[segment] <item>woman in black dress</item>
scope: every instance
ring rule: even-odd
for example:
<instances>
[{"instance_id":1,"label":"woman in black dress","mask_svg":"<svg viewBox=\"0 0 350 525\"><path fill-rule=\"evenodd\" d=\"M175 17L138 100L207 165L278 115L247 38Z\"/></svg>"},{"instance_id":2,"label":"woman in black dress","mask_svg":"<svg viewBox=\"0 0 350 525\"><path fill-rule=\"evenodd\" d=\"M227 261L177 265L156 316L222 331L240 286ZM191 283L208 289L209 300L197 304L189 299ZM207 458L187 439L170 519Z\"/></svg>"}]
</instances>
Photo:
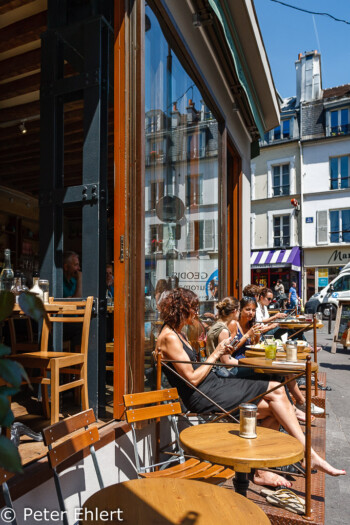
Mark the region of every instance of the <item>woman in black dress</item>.
<instances>
[{"instance_id":1,"label":"woman in black dress","mask_svg":"<svg viewBox=\"0 0 350 525\"><path fill-rule=\"evenodd\" d=\"M169 292L160 305L160 311L161 317L164 322L157 341L157 348L162 354L162 358L177 361L197 361L196 356L181 330L197 316L199 303L197 296L188 289L178 288ZM228 411L240 404L275 387L279 384L274 381L232 377L222 378L211 372L213 366L187 363L175 363L171 365L178 373ZM305 445L305 437L296 417L294 410L287 397L284 388L280 388L265 395L257 404L258 408L258 417L261 421L261 425L278 430L281 424L287 432ZM213 404L187 385L164 366L163 370L171 386L176 387L183 402L189 410L197 412L214 412L218 410ZM336 469L320 457L315 451L311 448L312 467L334 476L345 474L345 471ZM213 353L207 358L206 362L213 365L224 355L230 353L229 339L220 342ZM262 484L280 485L282 479L278 476L270 481L258 471L253 481ZM283 477L284 484L288 484Z\"/></svg>"}]
</instances>

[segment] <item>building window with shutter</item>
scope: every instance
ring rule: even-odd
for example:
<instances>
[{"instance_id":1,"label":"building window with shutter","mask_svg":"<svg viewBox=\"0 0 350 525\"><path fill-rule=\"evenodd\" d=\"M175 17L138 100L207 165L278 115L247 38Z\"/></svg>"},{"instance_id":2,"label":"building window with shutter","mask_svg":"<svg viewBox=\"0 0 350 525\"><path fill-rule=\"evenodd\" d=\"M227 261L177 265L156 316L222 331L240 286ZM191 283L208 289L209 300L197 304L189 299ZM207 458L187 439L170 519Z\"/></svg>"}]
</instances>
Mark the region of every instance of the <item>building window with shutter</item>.
<instances>
[{"instance_id":1,"label":"building window with shutter","mask_svg":"<svg viewBox=\"0 0 350 525\"><path fill-rule=\"evenodd\" d=\"M187 235L187 251L217 251L217 225L217 221L209 219L210 220L197 220L188 222Z\"/></svg>"},{"instance_id":2,"label":"building window with shutter","mask_svg":"<svg viewBox=\"0 0 350 525\"><path fill-rule=\"evenodd\" d=\"M273 197L278 196L289 195L290 191L290 171L289 164L282 164L284 165L273 166Z\"/></svg>"},{"instance_id":3,"label":"building window with shutter","mask_svg":"<svg viewBox=\"0 0 350 525\"><path fill-rule=\"evenodd\" d=\"M350 209L345 210L334 210L329 212L330 226L330 243L350 243Z\"/></svg>"},{"instance_id":4,"label":"building window with shutter","mask_svg":"<svg viewBox=\"0 0 350 525\"><path fill-rule=\"evenodd\" d=\"M191 174L186 177L186 207L193 206L203 204L203 174Z\"/></svg>"},{"instance_id":5,"label":"building window with shutter","mask_svg":"<svg viewBox=\"0 0 350 525\"><path fill-rule=\"evenodd\" d=\"M348 188L350 187L349 180L349 156L343 156L341 157L336 157L330 158L330 190Z\"/></svg>"},{"instance_id":6,"label":"building window with shutter","mask_svg":"<svg viewBox=\"0 0 350 525\"><path fill-rule=\"evenodd\" d=\"M343 108L343 109L331 111L330 114L330 126L328 130L328 136L334 136L345 135L350 133L349 116L349 108Z\"/></svg>"},{"instance_id":7,"label":"building window with shutter","mask_svg":"<svg viewBox=\"0 0 350 525\"><path fill-rule=\"evenodd\" d=\"M282 216L273 216L273 247L286 247L290 246L290 215L284 215Z\"/></svg>"}]
</instances>

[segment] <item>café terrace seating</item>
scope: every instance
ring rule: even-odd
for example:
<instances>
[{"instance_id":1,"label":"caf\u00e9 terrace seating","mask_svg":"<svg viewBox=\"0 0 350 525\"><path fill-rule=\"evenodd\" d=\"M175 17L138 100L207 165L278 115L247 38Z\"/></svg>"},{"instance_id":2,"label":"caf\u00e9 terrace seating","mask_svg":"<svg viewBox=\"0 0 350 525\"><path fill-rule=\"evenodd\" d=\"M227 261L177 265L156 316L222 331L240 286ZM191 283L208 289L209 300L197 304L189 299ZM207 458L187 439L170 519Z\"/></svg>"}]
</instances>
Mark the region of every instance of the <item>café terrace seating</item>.
<instances>
[{"instance_id":1,"label":"caf\u00e9 terrace seating","mask_svg":"<svg viewBox=\"0 0 350 525\"><path fill-rule=\"evenodd\" d=\"M65 309L61 309L56 313L49 312L46 320L44 320L39 351L20 353L11 356L11 358L21 363L28 372L37 369L41 370L39 376L29 376L31 383L38 383L42 385L42 397L44 414L46 418L51 419L51 425L59 421L59 397L61 392L72 389L79 389L81 396L82 410L89 409L87 382L87 361L89 334L93 297L89 296L86 300L68 301L50 299L50 305L65 305ZM80 352L52 351L48 350L50 330L54 323L80 323L82 327L82 334ZM51 385L51 411L49 406L48 385ZM67 381L60 385L60 378L64 374Z\"/></svg>"},{"instance_id":2,"label":"caf\u00e9 terrace seating","mask_svg":"<svg viewBox=\"0 0 350 525\"><path fill-rule=\"evenodd\" d=\"M219 484L231 479L234 475L234 471L230 469L194 458L186 459L179 443L179 433L175 416L182 413L178 393L176 388L169 388L169 389L131 394L123 395L126 412L126 416L127 422L131 425L134 448L135 460L138 476L142 478L149 478L170 477L201 480ZM164 461L153 464L141 465L140 462L137 443L136 423L153 419L162 418L169 417L173 431L174 431L176 448L172 450L168 459Z\"/></svg>"}]
</instances>

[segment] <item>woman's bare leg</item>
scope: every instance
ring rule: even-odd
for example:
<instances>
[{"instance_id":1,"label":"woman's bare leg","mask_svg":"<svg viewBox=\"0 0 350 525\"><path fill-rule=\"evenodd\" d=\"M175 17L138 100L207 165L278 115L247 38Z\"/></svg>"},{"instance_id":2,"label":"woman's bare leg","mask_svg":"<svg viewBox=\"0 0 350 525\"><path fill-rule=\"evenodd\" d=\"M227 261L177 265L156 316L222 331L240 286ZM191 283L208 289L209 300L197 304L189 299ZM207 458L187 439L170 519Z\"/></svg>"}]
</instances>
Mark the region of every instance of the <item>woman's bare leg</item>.
<instances>
[{"instance_id":1,"label":"woman's bare leg","mask_svg":"<svg viewBox=\"0 0 350 525\"><path fill-rule=\"evenodd\" d=\"M292 488L292 483L285 478L284 476L276 474L276 473L264 470L256 469L254 475L254 483L257 485L266 485L274 487L284 486L288 488ZM261 421L261 426L275 430L279 430L280 425L274 416L268 416ZM268 404L266 402L266 410L268 413L269 409ZM260 406L260 413L261 411L261 404Z\"/></svg>"},{"instance_id":2,"label":"woman's bare leg","mask_svg":"<svg viewBox=\"0 0 350 525\"><path fill-rule=\"evenodd\" d=\"M278 388L278 389L265 395L263 400L258 405L258 417L264 419L266 416L273 415L276 419L285 429L288 433L300 441L305 447L305 436L299 424L293 407L290 403L286 395L284 388ZM311 448L311 453L312 467L313 467L333 476L345 475L346 471L336 469L323 459ZM268 389L274 388L279 383L273 382L269 382ZM266 410L266 406L265 401L269 404L270 414Z\"/></svg>"},{"instance_id":3,"label":"woman's bare leg","mask_svg":"<svg viewBox=\"0 0 350 525\"><path fill-rule=\"evenodd\" d=\"M287 384L288 389L295 399L298 405L299 404L303 404L305 403L305 399L299 388L299 387L295 379L294 379Z\"/></svg>"}]
</instances>

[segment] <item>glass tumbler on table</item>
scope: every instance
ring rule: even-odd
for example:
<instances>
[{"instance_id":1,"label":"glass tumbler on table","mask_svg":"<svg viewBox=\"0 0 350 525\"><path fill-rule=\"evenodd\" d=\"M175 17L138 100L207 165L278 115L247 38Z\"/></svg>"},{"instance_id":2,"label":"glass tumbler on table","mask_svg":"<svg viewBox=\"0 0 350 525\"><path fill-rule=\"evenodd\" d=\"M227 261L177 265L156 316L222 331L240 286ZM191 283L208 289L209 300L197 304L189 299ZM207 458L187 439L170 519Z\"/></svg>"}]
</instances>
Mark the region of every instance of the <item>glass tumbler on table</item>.
<instances>
[{"instance_id":1,"label":"glass tumbler on table","mask_svg":"<svg viewBox=\"0 0 350 525\"><path fill-rule=\"evenodd\" d=\"M273 340L272 342L271 340L267 343L265 343L265 358L268 360L272 360L276 359L277 344L276 341Z\"/></svg>"},{"instance_id":2,"label":"glass tumbler on table","mask_svg":"<svg viewBox=\"0 0 350 525\"><path fill-rule=\"evenodd\" d=\"M49 303L49 281L45 279L39 279L38 286L39 284L39 287L42 291L43 295L42 296L44 305Z\"/></svg>"}]
</instances>

